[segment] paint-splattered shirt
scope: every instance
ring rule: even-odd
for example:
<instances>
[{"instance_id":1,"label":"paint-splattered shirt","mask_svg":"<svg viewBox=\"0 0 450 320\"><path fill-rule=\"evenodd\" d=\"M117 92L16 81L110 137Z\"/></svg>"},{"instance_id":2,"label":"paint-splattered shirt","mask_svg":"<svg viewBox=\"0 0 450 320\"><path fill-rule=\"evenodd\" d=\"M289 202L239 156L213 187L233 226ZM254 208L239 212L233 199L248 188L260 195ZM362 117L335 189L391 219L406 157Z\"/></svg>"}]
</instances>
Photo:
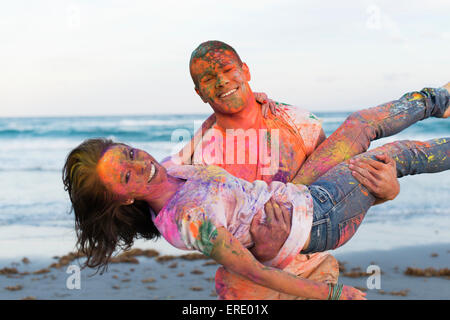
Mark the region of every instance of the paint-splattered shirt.
<instances>
[{"instance_id":1,"label":"paint-splattered shirt","mask_svg":"<svg viewBox=\"0 0 450 320\"><path fill-rule=\"evenodd\" d=\"M198 250L209 256L212 249L211 239L217 231L217 227L224 227L246 247L254 245L250 234L250 225L254 216L261 210L264 218L264 205L272 197L282 205L292 204L292 225L290 235L275 258L265 263L274 267L283 268L289 264L301 250L305 243L311 229L313 208L312 201L308 188L302 185L286 184L276 181L269 183L258 180L251 183L233 176L223 169L216 166L199 166L186 165L182 166L173 166L167 170L169 175L186 180L184 184L166 204L157 216L153 216L153 221L164 238L175 247L188 250Z\"/></svg>"},{"instance_id":2,"label":"paint-splattered shirt","mask_svg":"<svg viewBox=\"0 0 450 320\"><path fill-rule=\"evenodd\" d=\"M276 114L269 113L267 118L262 118L259 127L245 130L229 131L220 128L216 123L202 135L202 139L195 144L191 162L183 164L210 165L220 166L233 175L251 182L257 180L262 180L268 183L275 181L288 182L292 180L305 160L317 147L320 137L322 128L321 121L308 111L299 107L278 103L276 109Z\"/></svg>"}]
</instances>

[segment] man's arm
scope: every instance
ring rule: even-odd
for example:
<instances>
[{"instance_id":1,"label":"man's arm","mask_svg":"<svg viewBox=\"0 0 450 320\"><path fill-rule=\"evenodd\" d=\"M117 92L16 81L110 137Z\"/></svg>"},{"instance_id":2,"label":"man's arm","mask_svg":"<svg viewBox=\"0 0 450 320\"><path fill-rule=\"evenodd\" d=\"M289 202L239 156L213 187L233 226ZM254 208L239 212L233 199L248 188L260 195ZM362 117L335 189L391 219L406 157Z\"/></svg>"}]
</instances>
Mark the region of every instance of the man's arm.
<instances>
[{"instance_id":1,"label":"man's arm","mask_svg":"<svg viewBox=\"0 0 450 320\"><path fill-rule=\"evenodd\" d=\"M287 208L271 199L265 206L266 221L260 224L261 216L261 211L253 219L250 230L254 244L250 250L255 257L260 261L264 262L275 258L289 236L291 229L291 212L292 208ZM286 123L291 125L293 129L298 130L298 134L304 139L308 139L307 144L310 151L322 143L326 139L326 135L321 125L321 121L309 112L303 109L291 106L288 113L290 121Z\"/></svg>"},{"instance_id":2,"label":"man's arm","mask_svg":"<svg viewBox=\"0 0 450 320\"><path fill-rule=\"evenodd\" d=\"M317 145L318 147L320 144L326 140L326 135L322 127L318 140Z\"/></svg>"},{"instance_id":3,"label":"man's arm","mask_svg":"<svg viewBox=\"0 0 450 320\"><path fill-rule=\"evenodd\" d=\"M193 138L177 153L171 156L164 159L161 163L166 168L170 167L174 165L183 165L192 164L191 162L195 149L196 145L202 138L205 132L213 126L216 120L215 115L216 114L212 114L203 122L201 128L195 133Z\"/></svg>"},{"instance_id":4,"label":"man's arm","mask_svg":"<svg viewBox=\"0 0 450 320\"><path fill-rule=\"evenodd\" d=\"M272 200L265 205L265 211L267 218L262 225L260 222L260 213L254 217L250 230L254 244L250 250L255 257L260 261L268 261L274 258L288 237L291 229L291 212L282 206ZM373 160L363 160L355 162L351 160L351 169L355 178L363 185L377 198L374 206L393 199L399 194L400 188L396 173L396 165L394 160L386 155L378 157L381 162ZM317 145L318 147L326 138L326 136L322 128ZM283 219L278 218L282 215Z\"/></svg>"}]
</instances>

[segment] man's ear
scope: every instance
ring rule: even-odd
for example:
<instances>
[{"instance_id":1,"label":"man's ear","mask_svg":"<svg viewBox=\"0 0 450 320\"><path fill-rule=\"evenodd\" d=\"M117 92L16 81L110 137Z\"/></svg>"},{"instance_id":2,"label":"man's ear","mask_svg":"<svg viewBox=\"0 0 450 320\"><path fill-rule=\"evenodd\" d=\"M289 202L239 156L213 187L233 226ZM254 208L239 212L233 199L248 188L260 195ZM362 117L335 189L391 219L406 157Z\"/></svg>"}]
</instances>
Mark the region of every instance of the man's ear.
<instances>
[{"instance_id":1,"label":"man's ear","mask_svg":"<svg viewBox=\"0 0 450 320\"><path fill-rule=\"evenodd\" d=\"M207 102L203 97L197 87L193 88L195 89L195 91L200 97L204 103L208 103Z\"/></svg>"},{"instance_id":2,"label":"man's ear","mask_svg":"<svg viewBox=\"0 0 450 320\"><path fill-rule=\"evenodd\" d=\"M249 82L251 80L251 76L248 66L247 67L246 63L242 63L242 70L243 70L246 77L247 82Z\"/></svg>"},{"instance_id":3,"label":"man's ear","mask_svg":"<svg viewBox=\"0 0 450 320\"><path fill-rule=\"evenodd\" d=\"M134 203L134 199L130 198L131 199L127 199L121 202L122 205L130 205Z\"/></svg>"}]
</instances>

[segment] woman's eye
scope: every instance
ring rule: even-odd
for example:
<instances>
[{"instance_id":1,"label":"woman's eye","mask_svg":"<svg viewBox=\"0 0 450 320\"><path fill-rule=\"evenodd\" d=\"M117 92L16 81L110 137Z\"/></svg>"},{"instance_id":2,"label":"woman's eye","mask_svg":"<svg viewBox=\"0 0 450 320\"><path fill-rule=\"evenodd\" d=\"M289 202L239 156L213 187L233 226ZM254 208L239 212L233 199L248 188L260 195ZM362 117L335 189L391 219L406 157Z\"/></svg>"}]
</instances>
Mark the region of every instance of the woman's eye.
<instances>
[{"instance_id":1,"label":"woman's eye","mask_svg":"<svg viewBox=\"0 0 450 320\"><path fill-rule=\"evenodd\" d=\"M125 183L128 183L130 178L131 172L127 172L125 178Z\"/></svg>"}]
</instances>

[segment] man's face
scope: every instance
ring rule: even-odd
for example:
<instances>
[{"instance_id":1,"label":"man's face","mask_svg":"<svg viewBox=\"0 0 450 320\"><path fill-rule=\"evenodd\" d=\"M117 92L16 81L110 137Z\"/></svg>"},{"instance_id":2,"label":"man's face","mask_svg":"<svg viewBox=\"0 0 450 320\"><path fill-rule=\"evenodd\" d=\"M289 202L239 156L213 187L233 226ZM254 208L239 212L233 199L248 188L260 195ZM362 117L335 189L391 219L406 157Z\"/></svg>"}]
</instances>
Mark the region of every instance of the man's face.
<instances>
[{"instance_id":1,"label":"man's face","mask_svg":"<svg viewBox=\"0 0 450 320\"><path fill-rule=\"evenodd\" d=\"M193 60L190 67L192 76L197 82L196 91L205 103L209 103L216 112L228 114L232 114L240 111L245 107L251 96L251 91L248 82L250 79L250 74L248 68L245 63L240 66L238 61L233 52L224 50L218 51L211 51L201 58L197 58Z\"/></svg>"}]
</instances>

